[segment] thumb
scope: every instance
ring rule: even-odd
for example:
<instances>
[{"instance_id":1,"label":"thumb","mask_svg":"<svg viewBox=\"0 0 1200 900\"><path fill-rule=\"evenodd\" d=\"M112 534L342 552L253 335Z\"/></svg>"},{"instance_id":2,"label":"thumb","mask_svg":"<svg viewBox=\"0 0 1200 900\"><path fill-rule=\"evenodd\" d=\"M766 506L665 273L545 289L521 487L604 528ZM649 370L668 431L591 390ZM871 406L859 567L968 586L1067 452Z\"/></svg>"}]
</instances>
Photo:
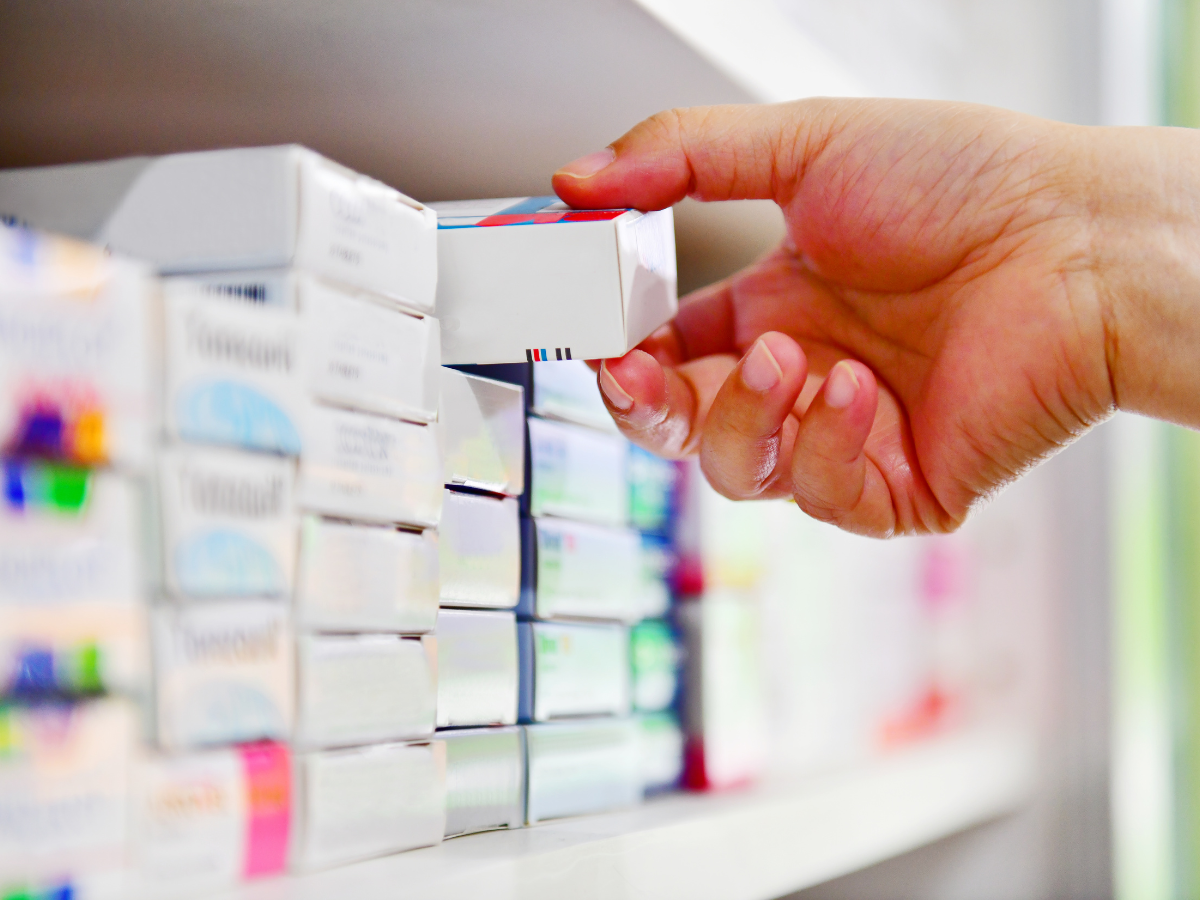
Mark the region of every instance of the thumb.
<instances>
[{"instance_id":1,"label":"thumb","mask_svg":"<svg viewBox=\"0 0 1200 900\"><path fill-rule=\"evenodd\" d=\"M818 99L771 105L720 106L671 109L643 121L609 147L576 160L555 172L552 184L559 197L572 206L584 208L635 208L647 210L667 208L688 195L700 200L771 199L784 205L791 197L802 176L807 158L822 146L831 127L830 102Z\"/></svg>"}]
</instances>

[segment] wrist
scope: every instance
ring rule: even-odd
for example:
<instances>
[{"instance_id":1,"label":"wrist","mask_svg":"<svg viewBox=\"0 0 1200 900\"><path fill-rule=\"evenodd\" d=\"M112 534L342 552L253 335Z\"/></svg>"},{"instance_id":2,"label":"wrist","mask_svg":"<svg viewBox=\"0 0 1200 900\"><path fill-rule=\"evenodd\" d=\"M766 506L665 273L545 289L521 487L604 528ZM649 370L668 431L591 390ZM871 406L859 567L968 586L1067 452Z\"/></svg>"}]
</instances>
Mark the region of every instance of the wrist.
<instances>
[{"instance_id":1,"label":"wrist","mask_svg":"<svg viewBox=\"0 0 1200 900\"><path fill-rule=\"evenodd\" d=\"M1105 326L1105 356L1115 404L1121 409L1200 427L1200 134L1188 130L1160 128L1102 129L1095 143L1091 200L1093 259L1097 281L1097 296Z\"/></svg>"}]
</instances>

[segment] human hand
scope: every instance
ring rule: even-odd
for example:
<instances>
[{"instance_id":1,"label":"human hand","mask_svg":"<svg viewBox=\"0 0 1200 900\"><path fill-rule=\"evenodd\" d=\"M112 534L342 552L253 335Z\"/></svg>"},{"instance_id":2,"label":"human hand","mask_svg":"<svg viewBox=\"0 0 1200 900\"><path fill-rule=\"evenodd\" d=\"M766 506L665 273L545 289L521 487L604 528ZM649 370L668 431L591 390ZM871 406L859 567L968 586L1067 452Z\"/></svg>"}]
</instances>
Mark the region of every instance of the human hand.
<instances>
[{"instance_id":1,"label":"human hand","mask_svg":"<svg viewBox=\"0 0 1200 900\"><path fill-rule=\"evenodd\" d=\"M698 452L704 472L717 491L736 499L792 496L808 514L858 533L878 536L952 530L975 504L1109 415L1118 403L1118 327L1127 317L1115 300L1138 292L1110 273L1140 254L1127 225L1157 208L1131 195L1162 173L1104 170L1096 142L1112 141L1112 131L1064 125L980 106L907 101L809 100L774 106L718 107L670 111L646 120L602 152L580 159L555 174L554 190L574 207L664 208L682 199L773 198L784 211L788 235L781 247L733 277L683 299L678 317L625 357L605 362L598 377L611 413L627 437L649 450L675 459ZM1139 156L1137 149L1110 147L1112 167ZM1106 174L1129 182L1125 193L1106 186Z\"/></svg>"}]
</instances>

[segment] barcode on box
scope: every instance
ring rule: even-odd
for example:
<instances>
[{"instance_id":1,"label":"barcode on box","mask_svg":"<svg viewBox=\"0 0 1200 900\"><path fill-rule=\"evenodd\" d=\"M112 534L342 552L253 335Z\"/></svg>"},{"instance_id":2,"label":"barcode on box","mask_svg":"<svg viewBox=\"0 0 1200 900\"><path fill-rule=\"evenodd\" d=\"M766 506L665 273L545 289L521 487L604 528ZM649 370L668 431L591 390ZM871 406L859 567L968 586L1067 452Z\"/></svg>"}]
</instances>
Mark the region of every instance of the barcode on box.
<instances>
[{"instance_id":1,"label":"barcode on box","mask_svg":"<svg viewBox=\"0 0 1200 900\"><path fill-rule=\"evenodd\" d=\"M553 355L547 349L541 348L527 348L526 353L527 361L531 362L572 360L571 350L568 346L567 348L554 348Z\"/></svg>"}]
</instances>

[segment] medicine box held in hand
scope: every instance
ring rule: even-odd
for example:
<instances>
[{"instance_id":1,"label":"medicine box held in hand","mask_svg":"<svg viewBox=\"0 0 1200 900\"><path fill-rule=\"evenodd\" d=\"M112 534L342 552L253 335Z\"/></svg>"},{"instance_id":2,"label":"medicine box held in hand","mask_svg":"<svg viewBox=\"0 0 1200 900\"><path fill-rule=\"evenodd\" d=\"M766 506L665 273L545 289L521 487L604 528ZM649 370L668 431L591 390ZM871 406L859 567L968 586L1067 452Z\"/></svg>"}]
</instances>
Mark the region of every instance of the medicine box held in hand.
<instances>
[{"instance_id":1,"label":"medicine box held in hand","mask_svg":"<svg viewBox=\"0 0 1200 900\"><path fill-rule=\"evenodd\" d=\"M552 196L435 203L438 214L438 308L442 323L443 362L448 365L620 357L676 314L678 304L673 222L671 210L647 213L630 210L572 210Z\"/></svg>"},{"instance_id":2,"label":"medicine box held in hand","mask_svg":"<svg viewBox=\"0 0 1200 900\"><path fill-rule=\"evenodd\" d=\"M356 173L302 147L291 145L219 150L4 171L0 173L0 217L84 239L150 262L164 274L297 267L339 282L383 295L398 305L420 313L432 312L437 273L436 216L430 209L379 182Z\"/></svg>"}]
</instances>

